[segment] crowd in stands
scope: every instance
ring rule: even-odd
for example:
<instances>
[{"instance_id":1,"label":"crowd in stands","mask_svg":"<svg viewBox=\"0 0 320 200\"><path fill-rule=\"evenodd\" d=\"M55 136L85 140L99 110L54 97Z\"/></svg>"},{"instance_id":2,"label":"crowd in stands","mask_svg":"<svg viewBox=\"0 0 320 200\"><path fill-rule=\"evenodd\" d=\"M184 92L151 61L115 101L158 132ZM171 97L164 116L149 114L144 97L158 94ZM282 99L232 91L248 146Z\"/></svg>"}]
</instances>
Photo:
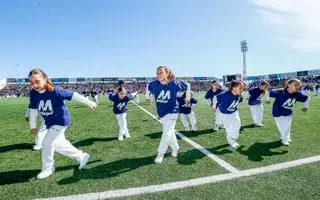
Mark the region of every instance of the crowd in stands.
<instances>
[{"instance_id":1,"label":"crowd in stands","mask_svg":"<svg viewBox=\"0 0 320 200\"><path fill-rule=\"evenodd\" d=\"M108 90L115 89L119 86L117 82L102 83L96 82L84 82L82 83L66 83L54 84L67 89L70 89L79 93L90 92L94 91L103 94ZM13 97L28 96L30 91L30 87L29 83L21 83L17 84L9 84L2 90L0 90L0 97ZM147 82L126 82L125 87L128 92L132 92L145 93L146 85L147 87ZM191 90L195 92L207 91L211 85L211 81L191 81ZM300 79L303 86L307 85L311 85L311 87L315 87L315 86L320 84L320 76L313 76L311 77L305 77ZM273 79L268 81L271 87L269 88L283 88L287 79ZM248 84L248 89L259 85L260 81L259 79Z\"/></svg>"}]
</instances>

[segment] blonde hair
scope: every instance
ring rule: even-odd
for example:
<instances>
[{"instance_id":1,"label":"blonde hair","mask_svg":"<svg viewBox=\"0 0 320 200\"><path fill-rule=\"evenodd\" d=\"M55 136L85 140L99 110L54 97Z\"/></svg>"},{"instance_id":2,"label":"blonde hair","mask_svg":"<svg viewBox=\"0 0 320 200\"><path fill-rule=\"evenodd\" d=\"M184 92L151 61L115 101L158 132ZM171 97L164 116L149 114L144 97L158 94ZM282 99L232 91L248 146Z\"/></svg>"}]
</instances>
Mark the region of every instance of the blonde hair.
<instances>
[{"instance_id":1,"label":"blonde hair","mask_svg":"<svg viewBox=\"0 0 320 200\"><path fill-rule=\"evenodd\" d=\"M37 74L39 74L46 80L45 89L48 91L53 91L54 87L53 83L49 80L47 74L42 70L38 68L31 70L28 76L30 79L30 76Z\"/></svg>"},{"instance_id":2,"label":"blonde hair","mask_svg":"<svg viewBox=\"0 0 320 200\"><path fill-rule=\"evenodd\" d=\"M176 80L176 76L175 76L170 68L164 65L161 65L157 67L157 71L162 69L166 70L165 71L168 75L168 77L167 77L169 81L173 81Z\"/></svg>"}]
</instances>

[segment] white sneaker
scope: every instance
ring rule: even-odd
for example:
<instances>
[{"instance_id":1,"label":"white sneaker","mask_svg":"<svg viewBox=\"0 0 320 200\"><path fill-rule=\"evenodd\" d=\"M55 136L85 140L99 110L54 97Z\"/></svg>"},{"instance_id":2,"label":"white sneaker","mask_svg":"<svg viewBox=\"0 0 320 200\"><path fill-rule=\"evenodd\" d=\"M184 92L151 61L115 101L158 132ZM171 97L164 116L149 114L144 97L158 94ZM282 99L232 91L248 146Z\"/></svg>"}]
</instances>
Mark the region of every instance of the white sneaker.
<instances>
[{"instance_id":1,"label":"white sneaker","mask_svg":"<svg viewBox=\"0 0 320 200\"><path fill-rule=\"evenodd\" d=\"M287 141L283 141L282 139L281 143L285 146L289 146L289 142Z\"/></svg>"},{"instance_id":2,"label":"white sneaker","mask_svg":"<svg viewBox=\"0 0 320 200\"><path fill-rule=\"evenodd\" d=\"M218 131L219 129L219 125L216 124L213 129L214 131Z\"/></svg>"},{"instance_id":3,"label":"white sneaker","mask_svg":"<svg viewBox=\"0 0 320 200\"><path fill-rule=\"evenodd\" d=\"M55 171L54 167L53 169L42 170L37 176L37 179L44 179L48 177L53 174L54 170Z\"/></svg>"},{"instance_id":4,"label":"white sneaker","mask_svg":"<svg viewBox=\"0 0 320 200\"><path fill-rule=\"evenodd\" d=\"M186 131L190 131L190 128L189 127L185 127L184 130Z\"/></svg>"},{"instance_id":5,"label":"white sneaker","mask_svg":"<svg viewBox=\"0 0 320 200\"><path fill-rule=\"evenodd\" d=\"M230 145L234 150L235 150L240 146L237 142L234 143Z\"/></svg>"},{"instance_id":6,"label":"white sneaker","mask_svg":"<svg viewBox=\"0 0 320 200\"><path fill-rule=\"evenodd\" d=\"M288 142L292 142L292 141L289 137Z\"/></svg>"},{"instance_id":7,"label":"white sneaker","mask_svg":"<svg viewBox=\"0 0 320 200\"><path fill-rule=\"evenodd\" d=\"M164 154L160 154L158 153L154 161L156 164L161 164L163 160Z\"/></svg>"},{"instance_id":8,"label":"white sneaker","mask_svg":"<svg viewBox=\"0 0 320 200\"><path fill-rule=\"evenodd\" d=\"M88 162L90 158L90 154L86 153L84 153L84 155L80 162L79 169L80 170L84 168Z\"/></svg>"},{"instance_id":9,"label":"white sneaker","mask_svg":"<svg viewBox=\"0 0 320 200\"><path fill-rule=\"evenodd\" d=\"M178 154L178 151L176 151L172 150L171 155L172 158L177 158Z\"/></svg>"},{"instance_id":10,"label":"white sneaker","mask_svg":"<svg viewBox=\"0 0 320 200\"><path fill-rule=\"evenodd\" d=\"M131 136L128 132L126 135L125 133L125 138L130 138Z\"/></svg>"},{"instance_id":11,"label":"white sneaker","mask_svg":"<svg viewBox=\"0 0 320 200\"><path fill-rule=\"evenodd\" d=\"M122 141L123 139L123 135L119 135L118 138L119 141Z\"/></svg>"},{"instance_id":12,"label":"white sneaker","mask_svg":"<svg viewBox=\"0 0 320 200\"><path fill-rule=\"evenodd\" d=\"M261 127L265 126L261 123L260 124L256 124L256 126Z\"/></svg>"},{"instance_id":13,"label":"white sneaker","mask_svg":"<svg viewBox=\"0 0 320 200\"><path fill-rule=\"evenodd\" d=\"M41 150L42 148L42 146L40 146L34 145L33 148L33 150Z\"/></svg>"},{"instance_id":14,"label":"white sneaker","mask_svg":"<svg viewBox=\"0 0 320 200\"><path fill-rule=\"evenodd\" d=\"M197 130L197 128L196 127L192 127L191 131L192 130L194 132L198 131Z\"/></svg>"}]
</instances>

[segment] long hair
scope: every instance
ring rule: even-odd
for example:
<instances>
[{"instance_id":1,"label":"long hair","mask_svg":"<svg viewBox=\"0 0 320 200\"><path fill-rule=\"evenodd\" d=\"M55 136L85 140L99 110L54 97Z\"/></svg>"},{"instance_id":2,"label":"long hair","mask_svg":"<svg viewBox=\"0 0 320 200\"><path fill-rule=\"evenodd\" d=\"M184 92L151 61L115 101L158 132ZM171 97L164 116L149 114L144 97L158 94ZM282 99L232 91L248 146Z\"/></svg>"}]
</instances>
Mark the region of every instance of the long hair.
<instances>
[{"instance_id":1,"label":"long hair","mask_svg":"<svg viewBox=\"0 0 320 200\"><path fill-rule=\"evenodd\" d=\"M175 76L170 68L164 65L161 65L157 67L157 71L161 69L164 69L165 71L168 75L168 77L167 77L169 81L173 81L176 80L176 76Z\"/></svg>"},{"instance_id":2,"label":"long hair","mask_svg":"<svg viewBox=\"0 0 320 200\"><path fill-rule=\"evenodd\" d=\"M48 91L53 91L54 87L53 83L49 80L47 74L42 70L38 68L31 70L28 76L30 79L30 76L37 74L39 74L46 80L45 89Z\"/></svg>"},{"instance_id":3,"label":"long hair","mask_svg":"<svg viewBox=\"0 0 320 200\"><path fill-rule=\"evenodd\" d=\"M220 86L218 82L215 80L214 79L211 83L211 89L213 89L212 86L214 83L217 87L218 88Z\"/></svg>"}]
</instances>

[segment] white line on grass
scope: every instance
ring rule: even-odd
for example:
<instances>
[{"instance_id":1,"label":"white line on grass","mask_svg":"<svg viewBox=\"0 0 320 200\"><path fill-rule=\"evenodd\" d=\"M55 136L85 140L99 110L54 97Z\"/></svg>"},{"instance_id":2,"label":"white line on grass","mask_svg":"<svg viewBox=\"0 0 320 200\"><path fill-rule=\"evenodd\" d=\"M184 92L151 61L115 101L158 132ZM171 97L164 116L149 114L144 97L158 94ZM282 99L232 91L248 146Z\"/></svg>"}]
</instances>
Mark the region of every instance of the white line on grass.
<instances>
[{"instance_id":1,"label":"white line on grass","mask_svg":"<svg viewBox=\"0 0 320 200\"><path fill-rule=\"evenodd\" d=\"M213 154L209 151L197 143L191 140L184 135L179 132L176 132L177 135L185 141L201 152L208 157L230 172L236 172L240 171L238 170L230 164L225 161L217 156ZM132 101L131 102L145 112L150 116L160 122L160 121L157 117L141 106L136 103Z\"/></svg>"},{"instance_id":2,"label":"white line on grass","mask_svg":"<svg viewBox=\"0 0 320 200\"><path fill-rule=\"evenodd\" d=\"M320 161L320 156L313 156L315 157L310 157L293 161L286 162L278 164L271 165L263 167L251 169L230 173L199 178L163 184L146 186L142 187L138 187L125 189L113 190L103 192L82 194L76 195L57 197L42 199L38 200L91 200L102 199L131 196L144 194L151 193L167 191L201 185L240 178L245 177L266 173L277 171L294 167L306 164L308 164Z\"/></svg>"}]
</instances>

